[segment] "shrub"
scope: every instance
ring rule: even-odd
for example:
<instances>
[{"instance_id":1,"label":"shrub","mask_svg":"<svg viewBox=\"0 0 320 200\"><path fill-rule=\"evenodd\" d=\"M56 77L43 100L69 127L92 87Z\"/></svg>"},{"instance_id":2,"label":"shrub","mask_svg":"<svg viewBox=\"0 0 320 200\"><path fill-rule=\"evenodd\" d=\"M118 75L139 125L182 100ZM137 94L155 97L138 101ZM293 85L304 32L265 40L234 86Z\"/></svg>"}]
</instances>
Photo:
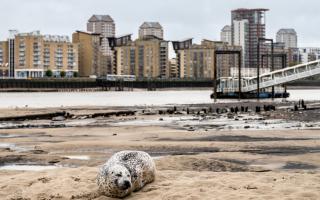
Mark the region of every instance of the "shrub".
<instances>
[{"instance_id":1,"label":"shrub","mask_svg":"<svg viewBox=\"0 0 320 200\"><path fill-rule=\"evenodd\" d=\"M64 78L66 76L66 72L65 71L61 71L60 73L60 77Z\"/></svg>"},{"instance_id":2,"label":"shrub","mask_svg":"<svg viewBox=\"0 0 320 200\"><path fill-rule=\"evenodd\" d=\"M52 77L53 76L53 72L51 70L47 70L45 73L45 76L48 77Z\"/></svg>"}]
</instances>

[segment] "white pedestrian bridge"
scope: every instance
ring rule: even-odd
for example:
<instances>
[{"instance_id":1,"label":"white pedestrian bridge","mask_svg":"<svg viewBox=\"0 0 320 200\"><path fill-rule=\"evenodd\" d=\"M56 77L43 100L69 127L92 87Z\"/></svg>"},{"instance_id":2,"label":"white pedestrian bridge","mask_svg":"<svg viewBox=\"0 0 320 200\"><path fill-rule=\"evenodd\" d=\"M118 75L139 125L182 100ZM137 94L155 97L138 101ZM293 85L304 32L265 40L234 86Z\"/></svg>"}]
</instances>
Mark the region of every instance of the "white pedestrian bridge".
<instances>
[{"instance_id":1,"label":"white pedestrian bridge","mask_svg":"<svg viewBox=\"0 0 320 200\"><path fill-rule=\"evenodd\" d=\"M320 60L314 61L278 70L263 74L259 76L259 88L262 89L269 88L274 86L278 86L284 84L301 79L310 77L316 75L320 74ZM238 78L229 77L227 78L221 78L220 83L218 89L219 92L239 92L238 83ZM257 90L257 86L258 78L256 77L252 77L250 78L243 78L241 81L241 92L251 92Z\"/></svg>"}]
</instances>

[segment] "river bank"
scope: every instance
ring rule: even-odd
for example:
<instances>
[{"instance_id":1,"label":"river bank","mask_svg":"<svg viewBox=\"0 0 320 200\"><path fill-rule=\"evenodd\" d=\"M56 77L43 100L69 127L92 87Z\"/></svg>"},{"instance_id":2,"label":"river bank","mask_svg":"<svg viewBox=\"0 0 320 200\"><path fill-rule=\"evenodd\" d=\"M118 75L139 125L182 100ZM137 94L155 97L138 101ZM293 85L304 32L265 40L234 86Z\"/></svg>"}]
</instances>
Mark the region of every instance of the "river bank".
<instances>
[{"instance_id":1,"label":"river bank","mask_svg":"<svg viewBox=\"0 0 320 200\"><path fill-rule=\"evenodd\" d=\"M125 199L202 199L250 199L258 197L262 199L317 199L320 179L320 115L319 102L306 102L308 110L301 108L294 110L294 102L281 102L270 104L263 102L243 102L238 104L232 103L162 106L116 107L19 108L13 109L1 109L0 119L11 117L10 121L1 120L0 141L0 196L6 199L84 199L107 200L111 199L98 194L95 179L98 168L115 152L123 150L140 150L148 152L155 160L158 172L156 181ZM260 113L255 110L256 106L261 108ZM268 105L274 105L275 111L272 106L265 110ZM237 106L241 111L235 112Z\"/></svg>"}]
</instances>

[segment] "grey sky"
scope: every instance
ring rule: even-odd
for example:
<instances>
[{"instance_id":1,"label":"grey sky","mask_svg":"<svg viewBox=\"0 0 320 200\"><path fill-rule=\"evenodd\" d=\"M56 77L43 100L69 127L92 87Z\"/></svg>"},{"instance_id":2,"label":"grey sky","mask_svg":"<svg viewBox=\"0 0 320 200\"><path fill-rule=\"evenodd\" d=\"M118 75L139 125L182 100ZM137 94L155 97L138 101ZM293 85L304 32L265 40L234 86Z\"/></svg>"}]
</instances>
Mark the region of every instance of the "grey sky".
<instances>
[{"instance_id":1,"label":"grey sky","mask_svg":"<svg viewBox=\"0 0 320 200\"><path fill-rule=\"evenodd\" d=\"M281 28L295 28L298 33L299 39L299 46L320 46L320 35L318 27L320 24L320 0L1 0L0 25L0 41L8 38L8 29L17 29L22 32L27 32L40 29L43 34L61 34L70 36L76 30L86 30L86 22L92 14L108 14L112 16L116 23L117 35L128 33L134 33L134 38L137 36L138 28L144 21L159 21L165 29L165 38L169 40L178 40L190 37L195 38L197 42L204 38L208 39L217 40L220 38L220 31L223 26L230 23L230 10L238 8L269 8L270 10L267 14L267 36L274 38L277 31Z\"/></svg>"}]
</instances>

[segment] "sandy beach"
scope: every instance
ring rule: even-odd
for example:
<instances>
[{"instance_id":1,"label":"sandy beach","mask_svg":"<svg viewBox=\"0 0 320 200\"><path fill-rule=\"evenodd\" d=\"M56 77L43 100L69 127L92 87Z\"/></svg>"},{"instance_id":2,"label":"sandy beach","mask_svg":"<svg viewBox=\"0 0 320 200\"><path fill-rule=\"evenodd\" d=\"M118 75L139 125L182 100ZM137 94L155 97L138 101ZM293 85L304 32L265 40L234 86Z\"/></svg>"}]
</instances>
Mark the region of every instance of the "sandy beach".
<instances>
[{"instance_id":1,"label":"sandy beach","mask_svg":"<svg viewBox=\"0 0 320 200\"><path fill-rule=\"evenodd\" d=\"M99 167L115 152L123 150L140 150L148 152L155 160L157 168L156 182L148 185L140 191L124 199L154 200L197 199L304 199L316 200L320 198L320 139L317 114L320 111L300 111L296 113L289 112L281 116L303 116L306 120L311 114L314 118L304 122L300 122L300 127L291 126L299 121L286 121L288 127L275 126L284 121L269 121L277 112L263 112L258 115L251 113L233 114L232 119L229 114L202 114L202 119L196 117L200 113L186 115L183 110L179 113L158 115L158 110L146 110L138 109L135 115L125 116L113 116L92 118L93 113L104 113L124 109L106 108L64 108L65 111L74 115L68 119L49 119L27 120L11 122L1 122L0 139L0 193L1 199L21 200L46 199L93 199L97 200L112 199L101 195L97 191L96 176ZM1 117L40 114L57 111L62 109L29 109L2 109ZM23 129L16 125L26 124ZM232 128L230 124L238 124ZM47 124L53 125L48 129Z\"/></svg>"}]
</instances>

